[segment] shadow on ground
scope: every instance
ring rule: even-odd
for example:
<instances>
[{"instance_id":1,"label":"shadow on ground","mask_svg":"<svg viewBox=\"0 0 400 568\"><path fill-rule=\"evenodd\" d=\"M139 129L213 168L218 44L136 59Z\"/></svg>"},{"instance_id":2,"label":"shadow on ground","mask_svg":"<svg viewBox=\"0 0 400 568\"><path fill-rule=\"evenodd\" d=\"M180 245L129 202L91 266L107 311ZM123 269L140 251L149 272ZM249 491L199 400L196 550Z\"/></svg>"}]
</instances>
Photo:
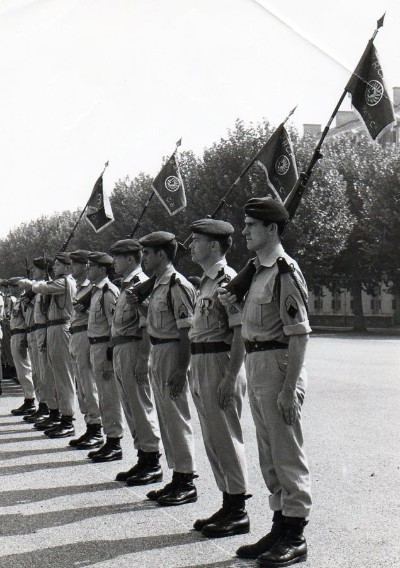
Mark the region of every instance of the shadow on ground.
<instances>
[{"instance_id":1,"label":"shadow on ground","mask_svg":"<svg viewBox=\"0 0 400 568\"><path fill-rule=\"evenodd\" d=\"M75 495L83 493L91 493L99 491L114 490L120 488L121 484L114 482L107 482L105 483L89 485L70 486L50 488L27 489L6 491L0 493L0 506L12 506L17 504L30 503L52 499L69 495Z\"/></svg>"},{"instance_id":2,"label":"shadow on ground","mask_svg":"<svg viewBox=\"0 0 400 568\"><path fill-rule=\"evenodd\" d=\"M68 452L72 454L73 450L69 447L63 447L61 448L49 448L24 450L10 451L0 452L0 460L4 460L17 459L22 457L42 455L46 455L54 453L61 453ZM84 455L84 452L81 453Z\"/></svg>"},{"instance_id":3,"label":"shadow on ground","mask_svg":"<svg viewBox=\"0 0 400 568\"><path fill-rule=\"evenodd\" d=\"M92 462L85 459L72 461L64 462L45 462L41 463L20 465L16 465L5 467L0 468L0 476L8 475L12 475L26 473L43 470L72 467L84 465L92 466Z\"/></svg>"}]
</instances>

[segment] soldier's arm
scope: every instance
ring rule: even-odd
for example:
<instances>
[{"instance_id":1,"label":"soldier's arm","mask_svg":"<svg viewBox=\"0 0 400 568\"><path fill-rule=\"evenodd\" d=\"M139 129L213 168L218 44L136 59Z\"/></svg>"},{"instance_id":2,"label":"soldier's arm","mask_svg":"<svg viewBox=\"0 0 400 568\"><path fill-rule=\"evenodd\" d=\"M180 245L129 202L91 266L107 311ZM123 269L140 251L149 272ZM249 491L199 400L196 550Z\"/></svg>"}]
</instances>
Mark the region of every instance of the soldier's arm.
<instances>
[{"instance_id":1,"label":"soldier's arm","mask_svg":"<svg viewBox=\"0 0 400 568\"><path fill-rule=\"evenodd\" d=\"M241 326L239 324L233 328L233 333L229 364L225 376L220 383L218 387L219 404L222 409L226 409L235 392L237 377L243 362L245 352L243 339L241 333Z\"/></svg>"},{"instance_id":2,"label":"soldier's arm","mask_svg":"<svg viewBox=\"0 0 400 568\"><path fill-rule=\"evenodd\" d=\"M47 282L45 281L32 282L32 287L33 292L48 295L60 295L65 294L66 290L65 279L63 278L59 278L55 280Z\"/></svg>"}]
</instances>

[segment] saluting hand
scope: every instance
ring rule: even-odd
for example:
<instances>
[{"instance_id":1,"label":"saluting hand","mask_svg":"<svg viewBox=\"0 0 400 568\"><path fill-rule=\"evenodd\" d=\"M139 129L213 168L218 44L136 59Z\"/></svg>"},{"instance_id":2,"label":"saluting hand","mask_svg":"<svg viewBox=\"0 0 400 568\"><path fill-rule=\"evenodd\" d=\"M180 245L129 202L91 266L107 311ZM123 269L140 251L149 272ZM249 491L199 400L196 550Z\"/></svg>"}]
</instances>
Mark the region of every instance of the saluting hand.
<instances>
[{"instance_id":1,"label":"saluting hand","mask_svg":"<svg viewBox=\"0 0 400 568\"><path fill-rule=\"evenodd\" d=\"M297 396L295 391L282 390L278 395L277 404L279 413L282 415L285 421L289 425L293 425L299 416L299 412L300 408L299 404L297 400Z\"/></svg>"}]
</instances>

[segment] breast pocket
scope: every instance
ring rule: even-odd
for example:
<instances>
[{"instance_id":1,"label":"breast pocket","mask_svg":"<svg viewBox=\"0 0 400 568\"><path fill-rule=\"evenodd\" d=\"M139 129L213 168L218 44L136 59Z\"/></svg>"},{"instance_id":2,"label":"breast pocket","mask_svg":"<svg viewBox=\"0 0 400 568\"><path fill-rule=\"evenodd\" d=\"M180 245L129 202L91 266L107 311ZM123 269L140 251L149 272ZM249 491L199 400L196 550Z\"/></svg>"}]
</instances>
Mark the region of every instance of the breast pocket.
<instances>
[{"instance_id":1,"label":"breast pocket","mask_svg":"<svg viewBox=\"0 0 400 568\"><path fill-rule=\"evenodd\" d=\"M99 322L104 318L104 312L100 304L97 304L94 311L95 321L96 322L98 323Z\"/></svg>"},{"instance_id":2,"label":"breast pocket","mask_svg":"<svg viewBox=\"0 0 400 568\"><path fill-rule=\"evenodd\" d=\"M268 316L273 308L274 304L273 303L274 301L272 289L268 289L261 294L257 296L253 299L255 312L255 319L258 325L263 326L267 324L268 320Z\"/></svg>"},{"instance_id":3,"label":"breast pocket","mask_svg":"<svg viewBox=\"0 0 400 568\"><path fill-rule=\"evenodd\" d=\"M168 308L167 302L163 300L158 300L155 304L154 308L154 312L156 320L156 324L158 328L162 328L165 324L167 320Z\"/></svg>"}]
</instances>

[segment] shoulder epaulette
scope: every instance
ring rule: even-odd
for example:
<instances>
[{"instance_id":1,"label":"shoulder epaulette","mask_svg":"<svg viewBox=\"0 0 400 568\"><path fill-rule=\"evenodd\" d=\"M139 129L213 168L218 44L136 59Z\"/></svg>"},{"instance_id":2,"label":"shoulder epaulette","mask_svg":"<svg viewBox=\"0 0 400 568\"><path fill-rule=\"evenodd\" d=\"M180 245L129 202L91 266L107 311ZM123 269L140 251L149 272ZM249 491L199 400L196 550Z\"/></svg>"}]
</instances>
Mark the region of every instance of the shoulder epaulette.
<instances>
[{"instance_id":1,"label":"shoulder epaulette","mask_svg":"<svg viewBox=\"0 0 400 568\"><path fill-rule=\"evenodd\" d=\"M280 274L292 272L294 272L294 266L289 264L285 258L283 257L279 257L278 259L277 257L277 262L278 270Z\"/></svg>"}]
</instances>

